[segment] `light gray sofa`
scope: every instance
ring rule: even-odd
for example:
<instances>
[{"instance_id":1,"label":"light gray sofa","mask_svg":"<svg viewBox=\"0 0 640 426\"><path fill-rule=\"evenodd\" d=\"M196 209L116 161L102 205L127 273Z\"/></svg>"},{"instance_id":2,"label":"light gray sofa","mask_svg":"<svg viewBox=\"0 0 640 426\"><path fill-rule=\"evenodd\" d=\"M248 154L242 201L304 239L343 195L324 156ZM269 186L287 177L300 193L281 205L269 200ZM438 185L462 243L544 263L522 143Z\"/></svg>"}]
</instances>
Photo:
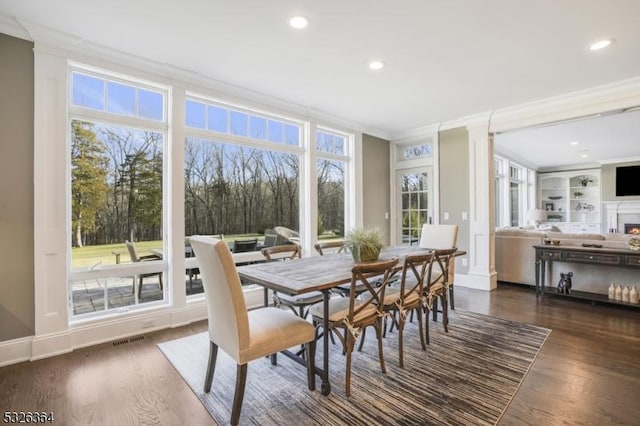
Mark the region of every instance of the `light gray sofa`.
<instances>
[{"instance_id":1,"label":"light gray sofa","mask_svg":"<svg viewBox=\"0 0 640 426\"><path fill-rule=\"evenodd\" d=\"M536 244L541 244L544 238L560 240L560 245L573 245L580 246L584 243L594 244L601 244L605 247L614 248L627 248L627 241L629 237L621 234L576 234L528 229L510 228L504 228L496 230L495 247L495 267L500 281L529 285L535 285L535 250L531 247ZM553 286L557 284L561 272L573 272L573 284L576 289L606 294L608 286L612 282L626 285L640 283L640 269L615 267L574 263L554 262L549 264L549 269L547 277L547 285Z\"/></svg>"}]
</instances>

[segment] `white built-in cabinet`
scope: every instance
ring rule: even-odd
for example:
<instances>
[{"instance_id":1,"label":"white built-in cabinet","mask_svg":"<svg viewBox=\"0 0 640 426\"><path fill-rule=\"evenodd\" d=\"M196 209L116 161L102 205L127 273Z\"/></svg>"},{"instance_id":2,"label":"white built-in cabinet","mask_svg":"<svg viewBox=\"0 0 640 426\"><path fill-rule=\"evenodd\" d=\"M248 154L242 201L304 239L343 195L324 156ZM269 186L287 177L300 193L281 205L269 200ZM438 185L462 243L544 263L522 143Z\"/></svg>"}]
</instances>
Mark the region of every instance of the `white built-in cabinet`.
<instances>
[{"instance_id":1,"label":"white built-in cabinet","mask_svg":"<svg viewBox=\"0 0 640 426\"><path fill-rule=\"evenodd\" d=\"M546 211L548 217L544 223L556 225L564 232L581 233L601 233L601 169L589 169L585 170L566 172L554 172L542 173L538 174L539 202L539 208Z\"/></svg>"}]
</instances>

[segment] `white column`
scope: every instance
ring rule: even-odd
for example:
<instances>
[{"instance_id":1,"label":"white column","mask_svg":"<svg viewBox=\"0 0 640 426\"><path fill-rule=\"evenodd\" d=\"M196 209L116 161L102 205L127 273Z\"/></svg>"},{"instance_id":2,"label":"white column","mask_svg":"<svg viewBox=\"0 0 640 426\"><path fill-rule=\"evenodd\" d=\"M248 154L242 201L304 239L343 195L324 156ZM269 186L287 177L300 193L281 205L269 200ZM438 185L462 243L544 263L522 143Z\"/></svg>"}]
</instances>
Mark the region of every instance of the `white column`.
<instances>
[{"instance_id":1,"label":"white column","mask_svg":"<svg viewBox=\"0 0 640 426\"><path fill-rule=\"evenodd\" d=\"M469 137L470 202L469 223L470 228L469 243L469 271L465 286L486 290L491 290L497 288L497 275L495 269L494 253L495 241L494 199L493 140L488 131L488 119L487 122L468 127Z\"/></svg>"},{"instance_id":2,"label":"white column","mask_svg":"<svg viewBox=\"0 0 640 426\"><path fill-rule=\"evenodd\" d=\"M35 332L32 347L32 359L69 351L71 347L71 341L68 332L69 304L67 298L67 254L69 249L70 235L67 225L68 203L68 165L66 159L68 150L69 126L67 118L67 61L62 53L36 42L34 52L34 214Z\"/></svg>"}]
</instances>

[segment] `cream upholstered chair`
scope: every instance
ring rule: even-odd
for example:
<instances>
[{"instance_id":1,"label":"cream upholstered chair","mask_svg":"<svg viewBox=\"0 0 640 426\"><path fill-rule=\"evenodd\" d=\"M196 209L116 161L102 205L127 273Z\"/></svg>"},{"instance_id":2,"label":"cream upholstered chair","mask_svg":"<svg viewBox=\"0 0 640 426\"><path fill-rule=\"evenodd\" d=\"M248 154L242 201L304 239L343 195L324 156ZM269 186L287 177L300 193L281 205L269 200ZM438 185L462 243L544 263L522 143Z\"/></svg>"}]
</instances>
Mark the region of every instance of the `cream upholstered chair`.
<instances>
[{"instance_id":1,"label":"cream upholstered chair","mask_svg":"<svg viewBox=\"0 0 640 426\"><path fill-rule=\"evenodd\" d=\"M352 274L349 297L333 298L329 300L329 306L328 319L329 329L322 332L328 332L332 330L342 330L344 333L336 332L343 345L344 352L346 356L346 369L345 373L346 379L345 392L346 396L350 397L351 367L352 353L357 339L366 327L372 326L376 329L378 341L378 354L382 372L386 372L383 355L382 340L382 321L383 313L380 308L388 282L389 277L398 261L394 258L390 260L361 263L355 265L352 269ZM317 303L310 310L315 325L322 325L325 314L323 303ZM384 276L382 284L378 287L371 283L367 277L380 275ZM367 291L357 295L356 290L357 283L362 283L367 287Z\"/></svg>"},{"instance_id":2,"label":"cream upholstered chair","mask_svg":"<svg viewBox=\"0 0 640 426\"><path fill-rule=\"evenodd\" d=\"M420 248L441 249L449 249L457 246L458 231L459 229L458 225L436 224L424 224L421 231ZM455 309L454 296L454 288L453 288L455 272L455 255L450 258L448 284L449 296L451 309ZM437 317L437 309L433 311L434 321Z\"/></svg>"},{"instance_id":3,"label":"cream upholstered chair","mask_svg":"<svg viewBox=\"0 0 640 426\"><path fill-rule=\"evenodd\" d=\"M308 314L308 307L323 300L323 294L318 291L314 291L297 295L289 295L273 291L274 306L278 307L285 306L291 309L294 313L302 318L306 318ZM301 257L301 247L295 244L267 247L261 250L261 252L267 261L289 260Z\"/></svg>"},{"instance_id":4,"label":"cream upholstered chair","mask_svg":"<svg viewBox=\"0 0 640 426\"><path fill-rule=\"evenodd\" d=\"M219 347L237 362L237 373L234 399L231 416L231 424L238 423L243 400L248 362L261 358L304 343L306 350L307 374L308 386L311 391L315 389L314 359L315 355L315 327L310 323L286 311L275 308L265 308L247 311L244 296L231 252L223 241L209 237L193 236L190 241L197 257L204 287L207 306L210 347L209 361L205 378L204 392L210 392Z\"/></svg>"},{"instance_id":5,"label":"cream upholstered chair","mask_svg":"<svg viewBox=\"0 0 640 426\"><path fill-rule=\"evenodd\" d=\"M424 285L425 279L429 274L430 267L433 259L433 252L417 254L405 256L399 285L391 287L386 290L382 304L383 311L390 313L393 323L398 329L399 366L403 368L403 336L404 326L409 312L416 312L418 320L419 330L419 336L421 341L422 349L426 351L425 337L423 329L423 301ZM385 318L385 330L386 328L386 316Z\"/></svg>"},{"instance_id":6,"label":"cream upholstered chair","mask_svg":"<svg viewBox=\"0 0 640 426\"><path fill-rule=\"evenodd\" d=\"M457 249L455 247L450 249L434 250L432 254L432 258L428 268L423 291L424 296L423 305L425 312L425 334L427 343L429 343L429 311L437 309L437 300L441 301L443 315L442 320L445 332L448 332L448 297L447 290L449 286L448 282L450 275L449 269L455 256Z\"/></svg>"}]
</instances>

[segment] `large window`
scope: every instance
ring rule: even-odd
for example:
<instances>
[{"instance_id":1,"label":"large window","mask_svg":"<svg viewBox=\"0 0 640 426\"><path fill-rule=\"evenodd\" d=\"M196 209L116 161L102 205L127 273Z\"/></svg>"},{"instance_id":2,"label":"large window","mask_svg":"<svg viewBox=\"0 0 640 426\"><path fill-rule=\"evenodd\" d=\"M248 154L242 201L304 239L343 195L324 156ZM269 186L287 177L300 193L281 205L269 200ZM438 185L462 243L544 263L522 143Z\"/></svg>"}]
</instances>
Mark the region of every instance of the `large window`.
<instances>
[{"instance_id":1,"label":"large window","mask_svg":"<svg viewBox=\"0 0 640 426\"><path fill-rule=\"evenodd\" d=\"M528 225L529 211L535 208L535 172L508 159L500 156L494 156L494 163L495 187L495 211L496 227L512 226L517 227L523 227Z\"/></svg>"},{"instance_id":2,"label":"large window","mask_svg":"<svg viewBox=\"0 0 640 426\"><path fill-rule=\"evenodd\" d=\"M193 97L185 101L185 124L187 128L184 171L185 181L185 236L199 234L221 236L233 249L235 242L256 240L255 250L265 243L265 235L279 225L295 231L300 230L300 165L302 152L302 123ZM203 292L200 280L190 275L186 294L197 294ZM189 243L185 242L185 254L190 257Z\"/></svg>"},{"instance_id":3,"label":"large window","mask_svg":"<svg viewBox=\"0 0 640 426\"><path fill-rule=\"evenodd\" d=\"M316 134L316 145L318 158L317 163L318 218L318 239L327 240L344 236L345 228L345 186L347 166L349 158L346 154L349 142L348 135L324 129L319 129Z\"/></svg>"},{"instance_id":4,"label":"large window","mask_svg":"<svg viewBox=\"0 0 640 426\"><path fill-rule=\"evenodd\" d=\"M162 303L167 295L162 280L165 264L162 260L163 246L163 199L164 153L166 136L165 109L166 92L156 87L133 83L83 70L71 69L70 141L70 177L71 196L69 237L71 241L69 287L72 316L80 317L101 314L111 311L124 311L143 305Z\"/></svg>"}]
</instances>

